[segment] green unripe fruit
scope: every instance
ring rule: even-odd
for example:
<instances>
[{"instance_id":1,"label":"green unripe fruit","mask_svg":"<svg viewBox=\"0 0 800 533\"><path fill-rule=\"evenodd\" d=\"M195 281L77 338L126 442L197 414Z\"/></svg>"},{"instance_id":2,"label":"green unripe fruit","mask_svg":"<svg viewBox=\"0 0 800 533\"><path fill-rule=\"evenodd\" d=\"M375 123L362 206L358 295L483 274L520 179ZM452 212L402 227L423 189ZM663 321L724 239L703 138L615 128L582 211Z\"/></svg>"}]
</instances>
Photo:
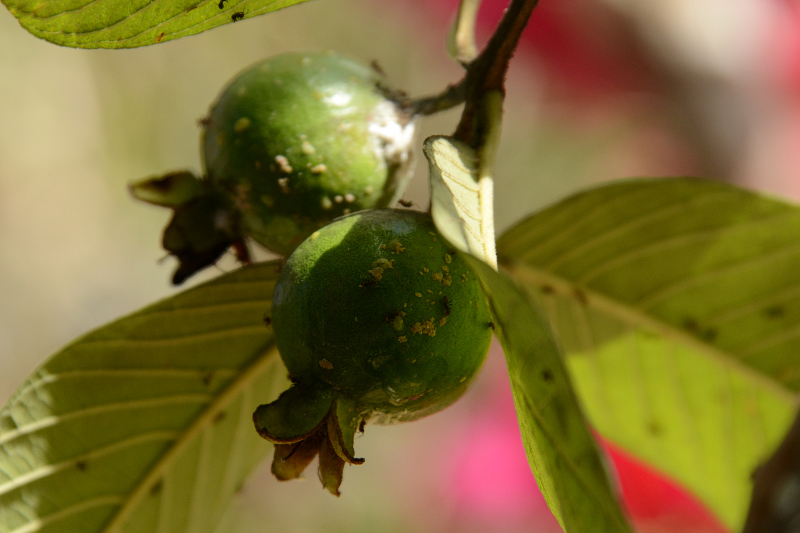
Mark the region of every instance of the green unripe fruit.
<instances>
[{"instance_id":1,"label":"green unripe fruit","mask_svg":"<svg viewBox=\"0 0 800 533\"><path fill-rule=\"evenodd\" d=\"M362 209L387 206L401 194L408 174L410 145L413 139L414 123L387 95L381 76L373 69L332 53L287 53L268 59L244 71L229 84L213 106L207 119L202 144L207 180L227 191L240 212L242 231L270 250L287 256L308 235L336 217Z\"/></svg>"},{"instance_id":2,"label":"green unripe fruit","mask_svg":"<svg viewBox=\"0 0 800 533\"><path fill-rule=\"evenodd\" d=\"M340 218L314 233L295 250L283 267L273 295L272 322L277 346L294 385L273 403L259 407L253 418L260 434L278 444L272 470L281 479L296 477L303 470L295 464L286 471L285 460L294 443L320 447L322 482L335 493L342 476L329 473L331 460L323 462L323 447L328 443L342 461L359 464L352 450L353 434L367 422L390 423L412 420L443 409L462 395L485 359L493 332L483 292L476 274L436 231L429 214L378 208Z\"/></svg>"}]
</instances>

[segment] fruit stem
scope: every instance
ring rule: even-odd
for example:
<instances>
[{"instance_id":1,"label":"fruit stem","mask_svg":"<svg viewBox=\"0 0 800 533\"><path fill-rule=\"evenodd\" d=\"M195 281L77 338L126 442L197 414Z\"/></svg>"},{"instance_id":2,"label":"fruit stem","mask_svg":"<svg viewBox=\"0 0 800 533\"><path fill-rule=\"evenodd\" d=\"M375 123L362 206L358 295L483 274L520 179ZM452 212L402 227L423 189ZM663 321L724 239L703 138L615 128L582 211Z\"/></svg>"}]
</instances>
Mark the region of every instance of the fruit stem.
<instances>
[{"instance_id":1,"label":"fruit stem","mask_svg":"<svg viewBox=\"0 0 800 533\"><path fill-rule=\"evenodd\" d=\"M458 10L456 19L452 27L448 36L448 48L451 55L466 68L478 55L477 47L475 43L475 28L477 16L480 6L481 0L461 0Z\"/></svg>"},{"instance_id":2,"label":"fruit stem","mask_svg":"<svg viewBox=\"0 0 800 533\"><path fill-rule=\"evenodd\" d=\"M436 95L415 99L402 104L403 108L414 115L431 115L455 107L464 103L466 98L466 77L457 83L449 85L445 90Z\"/></svg>"},{"instance_id":3,"label":"fruit stem","mask_svg":"<svg viewBox=\"0 0 800 533\"><path fill-rule=\"evenodd\" d=\"M482 145L487 135L480 117L485 113L481 109L483 98L489 91L496 91L505 96L504 82L510 60L533 10L538 4L538 0L512 0L503 18L484 49L477 57L466 66L467 70L465 77L455 84L451 84L439 94L401 102L401 106L413 115L431 115L466 103L461 119L455 133L454 137L476 148ZM476 13L479 2L475 1L459 8L459 18L455 29L459 43L474 42L474 25L460 20L472 16ZM458 60L468 56L468 47L461 51L460 44Z\"/></svg>"}]
</instances>

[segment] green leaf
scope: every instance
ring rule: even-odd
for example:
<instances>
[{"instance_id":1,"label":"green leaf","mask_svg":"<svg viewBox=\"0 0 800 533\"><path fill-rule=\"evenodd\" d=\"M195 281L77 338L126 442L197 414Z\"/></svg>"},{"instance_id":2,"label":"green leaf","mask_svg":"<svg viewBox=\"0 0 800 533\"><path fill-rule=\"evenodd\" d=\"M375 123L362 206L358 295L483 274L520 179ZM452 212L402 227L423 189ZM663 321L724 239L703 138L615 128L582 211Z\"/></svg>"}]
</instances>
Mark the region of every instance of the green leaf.
<instances>
[{"instance_id":1,"label":"green leaf","mask_svg":"<svg viewBox=\"0 0 800 533\"><path fill-rule=\"evenodd\" d=\"M234 13L243 13L243 18L248 18L301 3L307 0L226 0L221 10L218 0L3 0L4 4L19 21L22 26L35 36L59 45L81 48L130 48L149 45L200 33L206 30L232 22Z\"/></svg>"},{"instance_id":2,"label":"green leaf","mask_svg":"<svg viewBox=\"0 0 800 533\"><path fill-rule=\"evenodd\" d=\"M241 269L151 306L94 331L61 351L36 370L0 411L0 533L213 532L225 508L251 469L273 449L256 434L251 417L255 406L274 399L287 385L284 369L262 316L269 311L277 264L267 263Z\"/></svg>"},{"instance_id":3,"label":"green leaf","mask_svg":"<svg viewBox=\"0 0 800 533\"><path fill-rule=\"evenodd\" d=\"M480 161L477 152L467 144L450 137L440 136L431 136L424 141L423 150L429 162L431 191L431 212L437 229L448 241L462 251L468 252L493 266L497 265L495 246L493 207L493 182L490 176L482 175Z\"/></svg>"},{"instance_id":4,"label":"green leaf","mask_svg":"<svg viewBox=\"0 0 800 533\"><path fill-rule=\"evenodd\" d=\"M606 466L582 413L562 360L562 356L546 321L509 279L476 259L468 256L468 260L479 274L487 296L496 332L503 346L523 441L531 468L551 509L566 532L631 532L630 527L619 506L610 483Z\"/></svg>"},{"instance_id":5,"label":"green leaf","mask_svg":"<svg viewBox=\"0 0 800 533\"><path fill-rule=\"evenodd\" d=\"M740 529L747 509L753 468L778 444L793 418L800 382L800 210L796 206L727 185L693 178L623 181L575 195L523 221L498 240L501 262L545 309L568 356L568 363L591 421L604 436L683 483L715 511L731 529Z\"/></svg>"}]
</instances>

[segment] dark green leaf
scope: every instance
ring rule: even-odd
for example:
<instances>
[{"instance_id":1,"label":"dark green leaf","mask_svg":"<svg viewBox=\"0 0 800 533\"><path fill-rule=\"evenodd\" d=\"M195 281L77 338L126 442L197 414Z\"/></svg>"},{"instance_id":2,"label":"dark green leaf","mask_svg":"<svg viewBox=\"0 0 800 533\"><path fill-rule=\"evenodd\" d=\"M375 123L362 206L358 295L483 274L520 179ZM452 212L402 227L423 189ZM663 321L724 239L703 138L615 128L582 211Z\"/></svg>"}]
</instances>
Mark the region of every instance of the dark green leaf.
<instances>
[{"instance_id":1,"label":"dark green leaf","mask_svg":"<svg viewBox=\"0 0 800 533\"><path fill-rule=\"evenodd\" d=\"M471 256L468 260L480 274L490 307L496 332L503 346L523 441L533 473L552 511L567 532L606 533L631 531L615 497L602 456L581 412L558 348L546 321L509 279Z\"/></svg>"}]
</instances>

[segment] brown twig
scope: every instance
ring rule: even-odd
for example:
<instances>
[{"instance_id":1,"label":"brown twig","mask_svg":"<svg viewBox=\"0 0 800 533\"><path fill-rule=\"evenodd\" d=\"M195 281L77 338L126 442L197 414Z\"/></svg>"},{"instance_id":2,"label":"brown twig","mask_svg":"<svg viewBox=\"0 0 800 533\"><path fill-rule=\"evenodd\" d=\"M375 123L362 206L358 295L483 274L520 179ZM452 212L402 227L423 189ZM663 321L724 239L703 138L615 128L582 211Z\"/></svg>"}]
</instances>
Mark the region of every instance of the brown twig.
<instances>
[{"instance_id":1,"label":"brown twig","mask_svg":"<svg viewBox=\"0 0 800 533\"><path fill-rule=\"evenodd\" d=\"M482 121L475 119L480 115L479 110L484 96L490 91L498 91L503 95L505 94L504 83L510 60L532 12L540 0L513 0L492 37L480 55L469 65L465 82L466 87L465 106L461 119L453 136L475 147L481 146L484 137Z\"/></svg>"},{"instance_id":2,"label":"brown twig","mask_svg":"<svg viewBox=\"0 0 800 533\"><path fill-rule=\"evenodd\" d=\"M486 93L490 91L498 91L504 95L504 84L509 62L532 12L540 0L513 0L503 18L486 46L477 58L467 66L467 73L462 80L436 95L408 101L403 105L411 113L417 115L430 115L466 103L465 107L454 137L476 147L480 145L483 139L479 108Z\"/></svg>"}]
</instances>

